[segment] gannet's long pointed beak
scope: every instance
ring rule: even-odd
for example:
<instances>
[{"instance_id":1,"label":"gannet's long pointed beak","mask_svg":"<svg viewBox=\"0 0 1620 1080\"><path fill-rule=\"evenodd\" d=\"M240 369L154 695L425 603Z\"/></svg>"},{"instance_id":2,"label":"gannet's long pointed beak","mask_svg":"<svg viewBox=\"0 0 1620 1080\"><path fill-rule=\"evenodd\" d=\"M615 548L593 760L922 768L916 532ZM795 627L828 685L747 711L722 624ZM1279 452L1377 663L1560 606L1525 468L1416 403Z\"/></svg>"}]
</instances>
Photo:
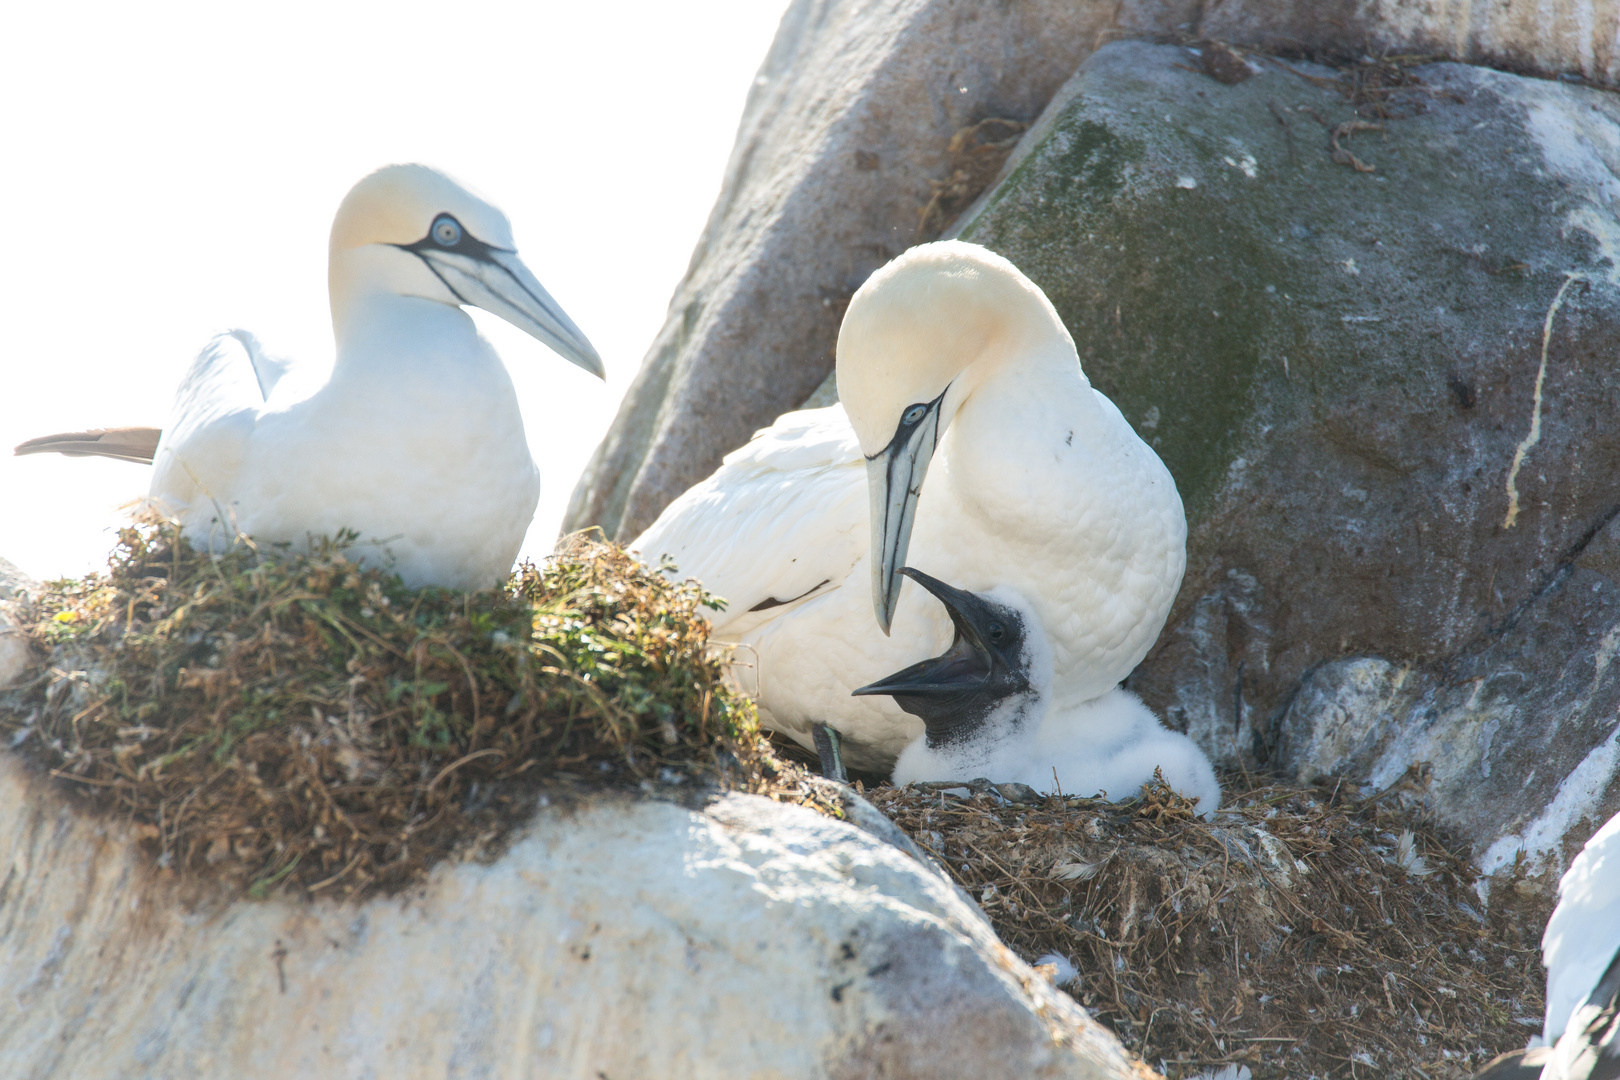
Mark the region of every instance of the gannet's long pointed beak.
<instances>
[{"instance_id":1,"label":"gannet's long pointed beak","mask_svg":"<svg viewBox=\"0 0 1620 1080\"><path fill-rule=\"evenodd\" d=\"M920 491L938 439L939 412L944 393L930 403L915 405L906 410L889 445L880 453L867 458L872 554L872 593L876 618L886 637L889 633L901 586L899 571L905 564Z\"/></svg>"},{"instance_id":2,"label":"gannet's long pointed beak","mask_svg":"<svg viewBox=\"0 0 1620 1080\"><path fill-rule=\"evenodd\" d=\"M425 243L409 249L417 252L461 301L487 310L530 334L579 367L605 380L603 363L593 346L514 252L477 243L460 245L471 250L437 250Z\"/></svg>"}]
</instances>

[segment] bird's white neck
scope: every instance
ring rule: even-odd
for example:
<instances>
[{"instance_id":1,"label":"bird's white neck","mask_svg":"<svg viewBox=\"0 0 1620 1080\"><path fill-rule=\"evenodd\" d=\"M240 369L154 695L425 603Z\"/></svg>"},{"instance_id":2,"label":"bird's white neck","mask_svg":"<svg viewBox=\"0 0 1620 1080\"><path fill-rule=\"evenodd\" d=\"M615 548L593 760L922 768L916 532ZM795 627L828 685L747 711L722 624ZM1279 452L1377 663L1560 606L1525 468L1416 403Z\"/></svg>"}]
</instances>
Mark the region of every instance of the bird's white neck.
<instances>
[{"instance_id":1,"label":"bird's white neck","mask_svg":"<svg viewBox=\"0 0 1620 1080\"><path fill-rule=\"evenodd\" d=\"M1040 721L1039 698L1020 695L1000 702L967 738L935 746L926 739L919 739L902 754L896 766L894 780L900 784L919 779L968 779L980 776L1002 779L1010 778L1027 755Z\"/></svg>"},{"instance_id":2,"label":"bird's white neck","mask_svg":"<svg viewBox=\"0 0 1620 1080\"><path fill-rule=\"evenodd\" d=\"M427 299L388 292L376 292L352 297L341 319L334 318L337 369L383 360L394 366L419 358L437 364L479 350L479 338L474 322L462 309Z\"/></svg>"},{"instance_id":3,"label":"bird's white neck","mask_svg":"<svg viewBox=\"0 0 1620 1080\"><path fill-rule=\"evenodd\" d=\"M331 253L329 264L329 291L338 365L367 356L381 343L396 357L422 352L443 354L446 346L469 345L478 338L473 321L459 306L432 297L445 291L418 257L390 245L374 244Z\"/></svg>"},{"instance_id":4,"label":"bird's white neck","mask_svg":"<svg viewBox=\"0 0 1620 1080\"><path fill-rule=\"evenodd\" d=\"M963 375L969 378L964 396L946 431L940 451L948 460L965 454L980 465L968 471L995 485L1002 471L1037 461L1035 445L1061 438L1066 446L1087 445L1106 434L1096 422L1097 400L1068 341L1047 338L1025 347L1009 348L982 359Z\"/></svg>"}]
</instances>

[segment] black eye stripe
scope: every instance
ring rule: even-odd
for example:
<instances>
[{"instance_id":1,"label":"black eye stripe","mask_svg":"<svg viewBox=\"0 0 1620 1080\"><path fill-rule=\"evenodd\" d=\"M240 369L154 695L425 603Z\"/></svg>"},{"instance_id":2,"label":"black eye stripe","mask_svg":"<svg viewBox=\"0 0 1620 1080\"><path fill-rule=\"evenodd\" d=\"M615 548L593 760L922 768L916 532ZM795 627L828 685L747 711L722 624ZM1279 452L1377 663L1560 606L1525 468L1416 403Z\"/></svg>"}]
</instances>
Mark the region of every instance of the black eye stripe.
<instances>
[{"instance_id":1,"label":"black eye stripe","mask_svg":"<svg viewBox=\"0 0 1620 1080\"><path fill-rule=\"evenodd\" d=\"M927 418L930 413L939 407L950 387L949 384L933 402L923 403L915 403L903 410L895 434L886 448L874 455L867 455L867 460L876 460L882 455L891 453L899 446L906 442ZM934 444L937 445L937 430ZM930 454L934 447L928 447Z\"/></svg>"},{"instance_id":2,"label":"black eye stripe","mask_svg":"<svg viewBox=\"0 0 1620 1080\"><path fill-rule=\"evenodd\" d=\"M425 257L433 253L447 254L451 253L487 262L495 262L494 253L506 252L510 249L494 247L480 240L469 231L449 212L436 215L423 238L411 244L401 244L396 246Z\"/></svg>"}]
</instances>

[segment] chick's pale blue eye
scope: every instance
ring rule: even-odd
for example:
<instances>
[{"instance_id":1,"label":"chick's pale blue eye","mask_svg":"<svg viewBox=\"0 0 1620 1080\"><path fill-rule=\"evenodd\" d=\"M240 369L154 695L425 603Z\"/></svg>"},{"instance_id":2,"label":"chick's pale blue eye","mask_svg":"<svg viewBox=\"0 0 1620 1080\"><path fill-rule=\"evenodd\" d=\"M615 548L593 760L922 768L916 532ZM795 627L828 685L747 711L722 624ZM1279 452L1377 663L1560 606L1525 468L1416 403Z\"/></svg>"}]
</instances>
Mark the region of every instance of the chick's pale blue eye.
<instances>
[{"instance_id":1,"label":"chick's pale blue eye","mask_svg":"<svg viewBox=\"0 0 1620 1080\"><path fill-rule=\"evenodd\" d=\"M436 220L432 228L432 236L437 243L445 247L453 247L460 242L462 235L462 230L458 222L446 215Z\"/></svg>"},{"instance_id":2,"label":"chick's pale blue eye","mask_svg":"<svg viewBox=\"0 0 1620 1080\"><path fill-rule=\"evenodd\" d=\"M926 406L920 404L909 407L903 417L903 422L908 425L920 422L926 414L927 410Z\"/></svg>"}]
</instances>

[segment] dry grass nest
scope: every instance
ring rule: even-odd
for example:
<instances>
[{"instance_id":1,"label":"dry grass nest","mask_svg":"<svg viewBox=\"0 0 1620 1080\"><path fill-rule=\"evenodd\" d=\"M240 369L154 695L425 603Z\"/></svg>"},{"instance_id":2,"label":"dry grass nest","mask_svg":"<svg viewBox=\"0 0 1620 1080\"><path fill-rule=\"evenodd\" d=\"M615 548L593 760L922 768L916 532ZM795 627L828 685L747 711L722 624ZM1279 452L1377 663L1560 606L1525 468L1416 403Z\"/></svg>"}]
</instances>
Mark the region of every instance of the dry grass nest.
<instances>
[{"instance_id":1,"label":"dry grass nest","mask_svg":"<svg viewBox=\"0 0 1620 1080\"><path fill-rule=\"evenodd\" d=\"M445 856L491 857L532 813L540 786L725 785L769 794L797 790L796 770L778 763L759 733L753 704L725 688L700 607L707 598L695 583L674 584L612 546L575 539L542 567L524 565L503 588L471 593L405 588L397 577L346 558L346 538L266 558L245 542L218 556L192 550L171 523L149 522L124 530L107 574L50 583L29 602L30 637L45 661L38 678L0 695L0 730L11 746L98 810L128 818L162 869L188 879L218 878L259 898L276 889L331 896L356 896L406 887Z\"/></svg>"},{"instance_id":2,"label":"dry grass nest","mask_svg":"<svg viewBox=\"0 0 1620 1080\"><path fill-rule=\"evenodd\" d=\"M1174 1079L1229 1066L1249 1067L1254 1077L1466 1077L1500 1051L1520 1047L1541 1025L1543 978L1537 946L1551 903L1542 883L1523 880L1494 892L1488 910L1474 891L1475 875L1462 850L1396 799L1356 799L1349 784L1301 789L1230 776L1226 807L1212 824L1194 819L1190 804L1158 784L1126 803L1050 797L978 783L978 791L934 785L876 788L866 796L931 853L982 906L1002 939L1028 961L1050 953L1069 959L1081 974L1067 989L1132 1050Z\"/></svg>"},{"instance_id":3,"label":"dry grass nest","mask_svg":"<svg viewBox=\"0 0 1620 1080\"><path fill-rule=\"evenodd\" d=\"M351 562L341 538L309 553L263 557L247 544L216 556L191 550L171 523L127 528L106 575L51 583L28 601L29 633L44 662L38 678L0 694L0 735L92 810L129 819L163 873L240 892L356 897L408 887L443 858L494 857L546 791L571 796L617 785L702 794L723 785L840 813L821 785L773 755L751 704L725 687L700 608L708 598L695 583L675 584L611 546L576 539L542 567L524 566L504 588L473 593L405 589L396 577ZM1521 880L1480 903L1467 853L1397 797L1361 799L1345 784L1301 789L1227 776L1227 807L1209 824L1160 784L1125 802L1041 796L1013 785L877 787L866 794L981 904L1003 940L1027 959L1062 955L1081 973L1066 988L1140 1056L1175 1080L1225 1065L1247 1065L1255 1077L1422 1076L1458 1080L1539 1028L1543 976L1536 947L1551 904L1546 882Z\"/></svg>"}]
</instances>

